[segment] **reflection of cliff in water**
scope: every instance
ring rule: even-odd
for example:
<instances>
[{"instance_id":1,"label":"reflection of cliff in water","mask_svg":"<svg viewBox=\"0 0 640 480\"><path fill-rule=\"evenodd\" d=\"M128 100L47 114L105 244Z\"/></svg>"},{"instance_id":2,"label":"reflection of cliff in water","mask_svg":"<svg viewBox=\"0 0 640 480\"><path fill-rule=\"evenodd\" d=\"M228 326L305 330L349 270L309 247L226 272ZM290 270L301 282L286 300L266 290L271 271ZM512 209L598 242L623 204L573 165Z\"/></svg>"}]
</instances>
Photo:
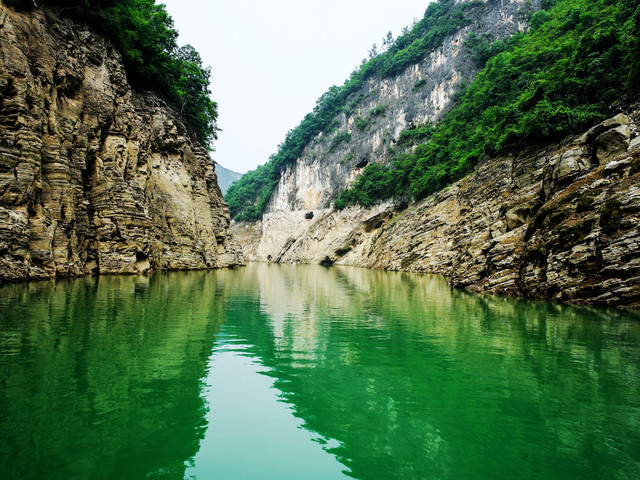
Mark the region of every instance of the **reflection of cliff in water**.
<instances>
[{"instance_id":1,"label":"reflection of cliff in water","mask_svg":"<svg viewBox=\"0 0 640 480\"><path fill-rule=\"evenodd\" d=\"M201 393L201 380L206 374L207 363L224 309L222 285L217 279L217 272L162 275L150 277L106 277L1 287L0 299L0 472L12 474L11 478L183 478L186 462L196 454L205 429L205 405Z\"/></svg>"},{"instance_id":2,"label":"reflection of cliff in water","mask_svg":"<svg viewBox=\"0 0 640 480\"><path fill-rule=\"evenodd\" d=\"M484 469L487 477L498 471L512 478L562 478L565 473L598 479L605 470L614 478L640 472L640 462L631 455L626 462L613 462L604 448L610 441L611 425L621 426L628 433L627 444L616 446L629 456L629 446L640 446L633 434L637 416L615 407L640 397L640 327L635 316L625 313L475 295L449 289L441 278L336 267L252 265L243 270L245 288L254 289L261 313L240 311L231 295L228 314L236 334L248 340L276 379L276 384L309 429L341 443L332 450L357 478L469 478ZM469 442L470 435L486 439L485 443ZM528 445L547 445L532 450Z\"/></svg>"},{"instance_id":3,"label":"reflection of cliff in water","mask_svg":"<svg viewBox=\"0 0 640 480\"><path fill-rule=\"evenodd\" d=\"M218 337L249 345L243 354L257 357L267 367L283 397L309 430L334 441L325 446L359 479L398 478L638 478L640 474L640 440L637 429L640 406L640 325L637 315L474 295L450 289L441 278L339 267L271 265L251 265L243 269L202 273L196 272L140 277L107 277L0 287L0 473L10 472L13 478L184 478L186 462L194 458L206 428L205 386L208 360Z\"/></svg>"}]
</instances>

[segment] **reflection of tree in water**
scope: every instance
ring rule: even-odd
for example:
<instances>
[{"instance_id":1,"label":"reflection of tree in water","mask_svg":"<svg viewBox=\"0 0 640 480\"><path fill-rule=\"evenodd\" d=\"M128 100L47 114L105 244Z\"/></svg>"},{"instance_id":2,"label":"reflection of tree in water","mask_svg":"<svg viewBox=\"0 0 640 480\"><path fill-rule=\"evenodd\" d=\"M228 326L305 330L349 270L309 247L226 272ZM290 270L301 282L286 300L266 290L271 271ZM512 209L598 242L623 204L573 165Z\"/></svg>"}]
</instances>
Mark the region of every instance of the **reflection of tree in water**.
<instances>
[{"instance_id":1,"label":"reflection of tree in water","mask_svg":"<svg viewBox=\"0 0 640 480\"><path fill-rule=\"evenodd\" d=\"M214 272L159 275L151 277L106 277L2 287L0 306L0 471L12 478L184 478L185 462L195 455L205 429L205 405L201 393L201 379L206 376L207 363L224 309L222 292Z\"/></svg>"},{"instance_id":2,"label":"reflection of tree in water","mask_svg":"<svg viewBox=\"0 0 640 480\"><path fill-rule=\"evenodd\" d=\"M640 464L635 456L640 446L633 424L639 419L618 406L640 398L639 350L640 330L637 315L475 295L449 289L441 278L345 268L298 267L257 265L244 270L260 297L260 311L252 309L250 315L231 297L228 314L235 333L255 346L253 352L269 367L279 389L309 430L339 441L341 445L330 450L359 478L601 478L604 472L623 478L640 472ZM612 455L606 446L616 437L621 455Z\"/></svg>"}]
</instances>

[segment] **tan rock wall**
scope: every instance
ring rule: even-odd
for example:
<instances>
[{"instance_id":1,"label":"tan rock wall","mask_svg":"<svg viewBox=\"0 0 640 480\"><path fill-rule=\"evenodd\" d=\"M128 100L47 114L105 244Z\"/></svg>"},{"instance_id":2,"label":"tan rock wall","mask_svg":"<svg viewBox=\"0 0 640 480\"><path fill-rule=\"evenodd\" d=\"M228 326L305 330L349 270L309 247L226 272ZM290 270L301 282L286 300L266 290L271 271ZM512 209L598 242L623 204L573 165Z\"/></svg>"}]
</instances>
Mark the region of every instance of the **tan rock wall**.
<instances>
[{"instance_id":1,"label":"tan rock wall","mask_svg":"<svg viewBox=\"0 0 640 480\"><path fill-rule=\"evenodd\" d=\"M0 281L98 273L135 273L149 270L210 268L241 263L240 251L228 234L228 209L218 188L214 165L205 150L191 139L176 114L157 95L131 90L118 54L109 43L86 28L57 17L54 12L37 9L22 12L0 3L0 223Z\"/></svg>"},{"instance_id":2,"label":"tan rock wall","mask_svg":"<svg viewBox=\"0 0 640 480\"><path fill-rule=\"evenodd\" d=\"M435 273L447 276L453 285L476 291L580 303L640 308L640 147L638 122L640 111L631 116L620 115L603 123L581 137L550 147L522 152L517 155L490 159L479 165L474 173L423 201L408 207L387 203L372 209L354 207L339 211L332 210L318 211L310 221L292 212L267 215L259 226L261 233L245 239L251 246L252 259L263 261L346 264L381 269ZM233 227L248 230L246 225Z\"/></svg>"}]
</instances>

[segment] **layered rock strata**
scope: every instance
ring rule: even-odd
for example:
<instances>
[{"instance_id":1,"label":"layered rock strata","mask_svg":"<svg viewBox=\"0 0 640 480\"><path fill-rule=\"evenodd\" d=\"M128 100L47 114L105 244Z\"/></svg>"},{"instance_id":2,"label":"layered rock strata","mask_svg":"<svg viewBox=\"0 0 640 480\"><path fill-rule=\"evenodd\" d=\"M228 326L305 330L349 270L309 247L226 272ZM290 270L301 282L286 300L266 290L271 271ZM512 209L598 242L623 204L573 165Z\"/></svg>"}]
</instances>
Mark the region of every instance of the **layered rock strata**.
<instances>
[{"instance_id":1,"label":"layered rock strata","mask_svg":"<svg viewBox=\"0 0 640 480\"><path fill-rule=\"evenodd\" d=\"M0 228L0 281L102 273L136 273L150 270L193 269L229 266L242 262L241 252L230 236L228 210L217 183L215 168L205 149L191 139L177 115L165 102L151 93L134 91L129 84L119 55L108 42L88 29L57 17L52 10L30 9L24 13L0 2Z\"/></svg>"},{"instance_id":2,"label":"layered rock strata","mask_svg":"<svg viewBox=\"0 0 640 480\"><path fill-rule=\"evenodd\" d=\"M388 203L369 209L353 207L341 211L318 209L306 212L282 211L266 214L261 223L252 225L238 224L232 227L241 234L250 258L262 261L343 264L382 269L436 273L447 276L453 285L476 291L578 303L640 308L640 132L638 126L640 110L629 116L621 114L596 126L581 136L543 149L533 149L516 155L489 159L480 164L474 173L421 202L410 206Z\"/></svg>"}]
</instances>

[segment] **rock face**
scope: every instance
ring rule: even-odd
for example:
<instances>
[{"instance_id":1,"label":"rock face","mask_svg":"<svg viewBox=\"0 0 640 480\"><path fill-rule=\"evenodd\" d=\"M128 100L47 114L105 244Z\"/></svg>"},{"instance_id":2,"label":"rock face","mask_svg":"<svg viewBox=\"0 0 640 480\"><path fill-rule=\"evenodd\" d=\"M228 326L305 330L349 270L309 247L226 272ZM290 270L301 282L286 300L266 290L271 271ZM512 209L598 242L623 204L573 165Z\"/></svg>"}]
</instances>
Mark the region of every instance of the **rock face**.
<instances>
[{"instance_id":1,"label":"rock face","mask_svg":"<svg viewBox=\"0 0 640 480\"><path fill-rule=\"evenodd\" d=\"M251 258L264 261L347 264L373 268L435 273L447 276L453 285L477 291L569 302L640 308L640 110L630 116L620 115L593 128L583 136L543 149L533 149L515 156L494 158L481 163L473 174L419 203L410 206L388 203L369 210L358 207L337 211L328 209L315 211L314 219L305 219L301 212L276 212L265 215L261 224L249 226L237 223L233 228L243 234Z\"/></svg>"},{"instance_id":2,"label":"rock face","mask_svg":"<svg viewBox=\"0 0 640 480\"><path fill-rule=\"evenodd\" d=\"M295 164L286 168L265 210L267 214L283 211L312 210L329 208L337 193L347 187L369 162L384 162L390 160L389 148L394 147L402 131L424 123L436 122L448 108L451 100L461 83L470 81L479 70L465 44L470 34L495 40L502 39L526 28L526 12L532 12L540 8L540 0L486 0L474 2L458 0L457 4L468 4L464 14L469 20L468 25L443 39L441 45L429 53L419 62L393 78L370 78L353 101L334 120L335 129L330 133L321 133L307 147Z\"/></svg>"},{"instance_id":3,"label":"rock face","mask_svg":"<svg viewBox=\"0 0 640 480\"><path fill-rule=\"evenodd\" d=\"M396 147L401 132L420 123L436 122L447 108L460 82L471 80L477 70L464 43L470 33L499 40L525 28L528 16L540 7L540 2L524 0L485 1L466 4L471 23L448 37L418 63L392 79L370 79L356 99L335 118L336 129L331 134L320 134L304 151L296 163L284 169L261 222L233 225L249 259L257 261L344 264L383 269L417 271L446 275L453 285L472 290L553 300L640 308L640 176L640 141L637 125L640 114L619 114L577 137L547 148L524 151L515 156L488 159L478 166L473 174L424 201L413 205L385 203L370 209L351 207L339 212L331 208L335 195L355 180L369 162L385 163L390 160L389 147Z\"/></svg>"},{"instance_id":4,"label":"rock face","mask_svg":"<svg viewBox=\"0 0 640 480\"><path fill-rule=\"evenodd\" d=\"M109 43L89 30L57 17L52 11L36 9L24 12L0 3L0 236L0 281L102 273L135 273L150 270L210 268L233 265L242 262L240 249L230 238L228 209L218 187L214 166L205 150L190 139L178 117L162 100L152 94L133 91L129 85L119 55Z\"/></svg>"}]
</instances>

